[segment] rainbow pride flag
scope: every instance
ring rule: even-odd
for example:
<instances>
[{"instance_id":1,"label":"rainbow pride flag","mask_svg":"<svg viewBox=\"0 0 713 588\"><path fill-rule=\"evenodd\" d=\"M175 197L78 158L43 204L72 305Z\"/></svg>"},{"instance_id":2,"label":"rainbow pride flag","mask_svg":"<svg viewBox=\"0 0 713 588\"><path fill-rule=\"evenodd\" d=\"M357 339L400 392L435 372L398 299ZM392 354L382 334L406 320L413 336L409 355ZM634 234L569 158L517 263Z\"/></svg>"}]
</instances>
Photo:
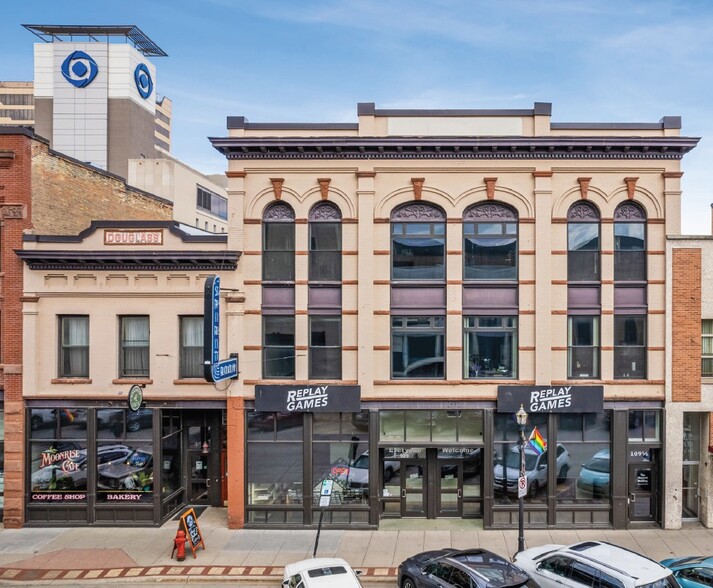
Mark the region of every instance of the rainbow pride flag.
<instances>
[{"instance_id":1,"label":"rainbow pride flag","mask_svg":"<svg viewBox=\"0 0 713 588\"><path fill-rule=\"evenodd\" d=\"M529 438L529 444L538 455L543 453L547 449L547 444L546 440L542 437L535 426Z\"/></svg>"}]
</instances>

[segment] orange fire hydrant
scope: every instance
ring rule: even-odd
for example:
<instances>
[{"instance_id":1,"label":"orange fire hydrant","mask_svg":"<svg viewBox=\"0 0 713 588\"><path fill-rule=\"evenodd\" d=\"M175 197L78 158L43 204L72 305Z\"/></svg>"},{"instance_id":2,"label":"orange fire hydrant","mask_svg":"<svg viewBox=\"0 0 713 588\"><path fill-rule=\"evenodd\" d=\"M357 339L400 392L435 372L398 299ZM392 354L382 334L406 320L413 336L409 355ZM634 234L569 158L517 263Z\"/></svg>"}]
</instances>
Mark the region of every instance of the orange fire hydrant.
<instances>
[{"instance_id":1,"label":"orange fire hydrant","mask_svg":"<svg viewBox=\"0 0 713 588\"><path fill-rule=\"evenodd\" d=\"M174 551L177 556L177 561L184 561L186 557L186 545L187 539L184 530L179 529L174 539L174 546L172 551L171 558L173 558Z\"/></svg>"}]
</instances>

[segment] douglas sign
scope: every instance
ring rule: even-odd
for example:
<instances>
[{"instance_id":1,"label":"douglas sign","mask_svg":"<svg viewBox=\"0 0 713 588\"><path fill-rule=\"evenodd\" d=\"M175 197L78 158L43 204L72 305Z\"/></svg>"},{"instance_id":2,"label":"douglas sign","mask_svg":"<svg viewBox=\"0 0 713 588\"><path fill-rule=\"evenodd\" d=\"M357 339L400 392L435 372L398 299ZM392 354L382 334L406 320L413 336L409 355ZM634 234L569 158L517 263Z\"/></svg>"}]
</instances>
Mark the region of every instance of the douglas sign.
<instances>
[{"instance_id":1,"label":"douglas sign","mask_svg":"<svg viewBox=\"0 0 713 588\"><path fill-rule=\"evenodd\" d=\"M603 386L498 386L497 412L516 412L522 405L528 413L560 413L564 412L585 413L600 413L603 409Z\"/></svg>"}]
</instances>

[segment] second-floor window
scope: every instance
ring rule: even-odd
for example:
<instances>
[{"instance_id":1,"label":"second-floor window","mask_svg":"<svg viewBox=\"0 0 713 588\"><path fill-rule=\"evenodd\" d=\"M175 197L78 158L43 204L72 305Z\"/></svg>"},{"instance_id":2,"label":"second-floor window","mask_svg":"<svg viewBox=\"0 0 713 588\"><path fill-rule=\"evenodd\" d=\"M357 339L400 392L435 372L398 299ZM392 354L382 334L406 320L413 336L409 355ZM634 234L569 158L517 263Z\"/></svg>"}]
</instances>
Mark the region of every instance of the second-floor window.
<instances>
[{"instance_id":1,"label":"second-floor window","mask_svg":"<svg viewBox=\"0 0 713 588\"><path fill-rule=\"evenodd\" d=\"M180 355L179 378L202 378L204 374L203 371L203 316L184 316L180 318Z\"/></svg>"},{"instance_id":2,"label":"second-floor window","mask_svg":"<svg viewBox=\"0 0 713 588\"><path fill-rule=\"evenodd\" d=\"M591 203L580 201L572 205L568 212L568 220L567 229L568 233L567 276L568 281L600 281L600 235L599 212Z\"/></svg>"},{"instance_id":3,"label":"second-floor window","mask_svg":"<svg viewBox=\"0 0 713 588\"><path fill-rule=\"evenodd\" d=\"M600 339L599 316L568 316L568 379L598 379L600 374Z\"/></svg>"},{"instance_id":4,"label":"second-floor window","mask_svg":"<svg viewBox=\"0 0 713 588\"><path fill-rule=\"evenodd\" d=\"M646 320L646 316L627 316L615 315L614 320L614 378L619 379L646 379Z\"/></svg>"},{"instance_id":5,"label":"second-floor window","mask_svg":"<svg viewBox=\"0 0 713 588\"><path fill-rule=\"evenodd\" d=\"M517 376L517 317L499 316L482 316L478 317L464 317L464 340L465 378L513 378Z\"/></svg>"},{"instance_id":6,"label":"second-floor window","mask_svg":"<svg viewBox=\"0 0 713 588\"><path fill-rule=\"evenodd\" d=\"M59 316L60 339L59 378L81 377L85 378L89 376L89 316L84 316Z\"/></svg>"},{"instance_id":7,"label":"second-floor window","mask_svg":"<svg viewBox=\"0 0 713 588\"><path fill-rule=\"evenodd\" d=\"M119 376L123 378L148 378L150 374L149 367L149 316L122 316L120 320L120 359Z\"/></svg>"},{"instance_id":8,"label":"second-floor window","mask_svg":"<svg viewBox=\"0 0 713 588\"><path fill-rule=\"evenodd\" d=\"M443 378L445 371L445 317L409 316L411 317L392 317L392 378L430 379Z\"/></svg>"},{"instance_id":9,"label":"second-floor window","mask_svg":"<svg viewBox=\"0 0 713 588\"><path fill-rule=\"evenodd\" d=\"M263 317L263 378L294 379L295 375L295 316L276 315L272 316L268 315Z\"/></svg>"},{"instance_id":10,"label":"second-floor window","mask_svg":"<svg viewBox=\"0 0 713 588\"><path fill-rule=\"evenodd\" d=\"M309 379L342 379L342 364L341 360L342 346L341 327L342 321L340 316L335 317L329 316L309 316L310 334L309 359Z\"/></svg>"},{"instance_id":11,"label":"second-floor window","mask_svg":"<svg viewBox=\"0 0 713 588\"><path fill-rule=\"evenodd\" d=\"M702 322L702 377L713 377L713 319L704 319Z\"/></svg>"}]
</instances>

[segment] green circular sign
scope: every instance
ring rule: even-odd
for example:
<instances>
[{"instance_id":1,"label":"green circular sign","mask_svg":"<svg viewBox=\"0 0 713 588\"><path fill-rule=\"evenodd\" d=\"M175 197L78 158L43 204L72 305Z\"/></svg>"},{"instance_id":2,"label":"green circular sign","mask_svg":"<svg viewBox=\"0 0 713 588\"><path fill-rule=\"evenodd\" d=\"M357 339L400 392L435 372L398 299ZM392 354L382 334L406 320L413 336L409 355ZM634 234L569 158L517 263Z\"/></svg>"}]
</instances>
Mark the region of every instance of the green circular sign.
<instances>
[{"instance_id":1,"label":"green circular sign","mask_svg":"<svg viewBox=\"0 0 713 588\"><path fill-rule=\"evenodd\" d=\"M128 396L128 404L130 409L135 412L139 410L143 402L143 390L141 386L137 385L133 385L130 389Z\"/></svg>"}]
</instances>

